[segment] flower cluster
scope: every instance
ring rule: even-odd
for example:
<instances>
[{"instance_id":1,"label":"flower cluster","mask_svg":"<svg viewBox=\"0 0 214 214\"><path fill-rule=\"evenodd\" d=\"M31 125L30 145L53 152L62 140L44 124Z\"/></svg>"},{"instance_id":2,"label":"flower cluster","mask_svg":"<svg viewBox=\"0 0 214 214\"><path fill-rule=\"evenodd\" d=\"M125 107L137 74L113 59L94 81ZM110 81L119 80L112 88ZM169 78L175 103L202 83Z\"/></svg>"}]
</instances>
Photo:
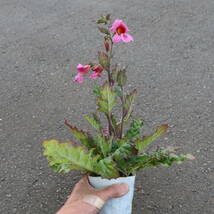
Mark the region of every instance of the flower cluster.
<instances>
[{"instance_id":1,"label":"flower cluster","mask_svg":"<svg viewBox=\"0 0 214 214\"><path fill-rule=\"evenodd\" d=\"M134 41L133 37L130 34L126 33L130 31L129 30L125 23L121 20L120 19L116 19L113 23L110 29L105 29L103 28L99 30L103 33L105 33L110 36L104 40L104 44L106 52L110 52L108 51L113 47L110 47L109 40L109 38L111 42L116 44L121 42L128 43ZM75 82L82 83L84 82L84 76L90 72L91 70L92 72L92 73L89 77L89 78L94 79L98 79L96 78L101 77L101 75L104 69L101 65L97 64L93 65L93 66L90 64L85 65L79 64L77 66L77 72L78 72L74 79ZM112 33L112 34L110 33L111 31Z\"/></svg>"},{"instance_id":2,"label":"flower cluster","mask_svg":"<svg viewBox=\"0 0 214 214\"><path fill-rule=\"evenodd\" d=\"M93 71L91 75L90 74L89 78L94 79L99 78L97 77L101 77L101 74L103 70L103 67L100 65L96 65L92 67L90 64L85 65L79 64L77 66L77 70L78 74L75 76L74 81L80 83L82 83L84 80L84 76L90 72L91 70Z\"/></svg>"}]
</instances>

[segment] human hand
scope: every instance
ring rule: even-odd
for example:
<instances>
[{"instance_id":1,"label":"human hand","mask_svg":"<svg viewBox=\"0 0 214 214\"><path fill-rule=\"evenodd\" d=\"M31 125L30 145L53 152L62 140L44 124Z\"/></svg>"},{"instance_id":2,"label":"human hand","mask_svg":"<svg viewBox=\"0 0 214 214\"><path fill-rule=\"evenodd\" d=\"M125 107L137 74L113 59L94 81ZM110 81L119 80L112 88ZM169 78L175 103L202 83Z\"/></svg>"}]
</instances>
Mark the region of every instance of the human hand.
<instances>
[{"instance_id":1,"label":"human hand","mask_svg":"<svg viewBox=\"0 0 214 214\"><path fill-rule=\"evenodd\" d=\"M92 195L96 196L100 198L104 201L111 200L109 199L120 197L124 195L128 192L128 185L123 183L119 184L115 184L113 185L100 190L95 189L89 184L87 175L86 177L85 175L75 186L71 194L63 206L57 213L58 214L95 214L99 212L99 209L83 201L83 198L88 195Z\"/></svg>"}]
</instances>

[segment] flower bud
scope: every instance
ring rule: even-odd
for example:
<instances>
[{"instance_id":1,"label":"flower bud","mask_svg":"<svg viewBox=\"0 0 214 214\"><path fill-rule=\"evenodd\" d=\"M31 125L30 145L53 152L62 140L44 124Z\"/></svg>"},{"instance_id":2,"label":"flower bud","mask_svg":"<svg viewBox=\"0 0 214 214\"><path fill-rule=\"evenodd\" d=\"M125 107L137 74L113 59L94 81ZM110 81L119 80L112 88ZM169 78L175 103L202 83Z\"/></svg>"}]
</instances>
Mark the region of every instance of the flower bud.
<instances>
[{"instance_id":1,"label":"flower bud","mask_svg":"<svg viewBox=\"0 0 214 214\"><path fill-rule=\"evenodd\" d=\"M104 44L106 52L108 52L110 48L109 40L107 38L104 42Z\"/></svg>"}]
</instances>

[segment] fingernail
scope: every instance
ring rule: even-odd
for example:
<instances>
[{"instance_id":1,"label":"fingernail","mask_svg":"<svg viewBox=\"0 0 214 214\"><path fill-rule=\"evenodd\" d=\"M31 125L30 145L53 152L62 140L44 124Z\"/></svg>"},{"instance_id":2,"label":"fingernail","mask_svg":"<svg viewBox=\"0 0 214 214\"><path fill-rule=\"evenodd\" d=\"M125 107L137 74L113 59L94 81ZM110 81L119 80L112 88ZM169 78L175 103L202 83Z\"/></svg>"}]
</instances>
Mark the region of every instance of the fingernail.
<instances>
[{"instance_id":1,"label":"fingernail","mask_svg":"<svg viewBox=\"0 0 214 214\"><path fill-rule=\"evenodd\" d=\"M121 194L125 194L129 191L129 187L128 184L124 183L120 183L118 184L120 188Z\"/></svg>"}]
</instances>

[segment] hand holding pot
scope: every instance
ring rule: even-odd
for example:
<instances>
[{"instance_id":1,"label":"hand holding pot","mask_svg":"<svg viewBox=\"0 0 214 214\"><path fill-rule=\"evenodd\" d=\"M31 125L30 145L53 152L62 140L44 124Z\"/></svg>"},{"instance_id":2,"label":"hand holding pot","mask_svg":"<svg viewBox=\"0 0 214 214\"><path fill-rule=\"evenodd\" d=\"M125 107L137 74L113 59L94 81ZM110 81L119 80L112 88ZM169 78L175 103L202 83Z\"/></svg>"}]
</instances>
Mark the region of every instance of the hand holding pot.
<instances>
[{"instance_id":1,"label":"hand holding pot","mask_svg":"<svg viewBox=\"0 0 214 214\"><path fill-rule=\"evenodd\" d=\"M99 210L96 206L96 204L101 204L106 201L111 199L114 198L120 197L124 195L128 192L128 185L124 183L118 184L114 184L110 186L100 190L95 189L89 184L87 175L86 177L85 175L75 186L71 194L68 199L65 203L63 207L56 213L59 214L95 214L99 212ZM91 201L87 199L92 199ZM94 200L94 206L93 204L92 206L93 202Z\"/></svg>"}]
</instances>

